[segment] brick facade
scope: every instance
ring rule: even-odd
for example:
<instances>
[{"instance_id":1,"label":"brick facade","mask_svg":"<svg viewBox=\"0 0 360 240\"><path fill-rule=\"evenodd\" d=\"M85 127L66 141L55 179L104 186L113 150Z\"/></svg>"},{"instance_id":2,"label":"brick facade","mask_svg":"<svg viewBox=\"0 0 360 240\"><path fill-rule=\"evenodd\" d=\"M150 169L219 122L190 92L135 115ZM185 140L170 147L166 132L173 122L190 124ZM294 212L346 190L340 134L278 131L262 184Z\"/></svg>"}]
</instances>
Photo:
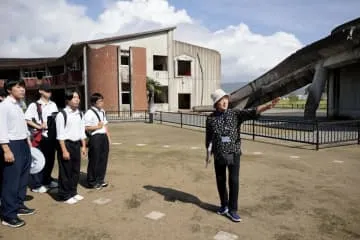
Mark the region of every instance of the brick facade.
<instances>
[{"instance_id":1,"label":"brick facade","mask_svg":"<svg viewBox=\"0 0 360 240\"><path fill-rule=\"evenodd\" d=\"M130 51L131 53L131 78L132 92L133 104L132 109L135 111L140 111L147 110L148 105L147 102L146 78L147 74L146 69L146 49L138 47L131 47Z\"/></svg>"},{"instance_id":2,"label":"brick facade","mask_svg":"<svg viewBox=\"0 0 360 240\"><path fill-rule=\"evenodd\" d=\"M91 93L97 92L101 93L105 99L105 104L104 108L108 111L117 111L119 107L118 65L118 46L108 45L97 49L88 47L87 50L87 59L88 95L90 99Z\"/></svg>"}]
</instances>

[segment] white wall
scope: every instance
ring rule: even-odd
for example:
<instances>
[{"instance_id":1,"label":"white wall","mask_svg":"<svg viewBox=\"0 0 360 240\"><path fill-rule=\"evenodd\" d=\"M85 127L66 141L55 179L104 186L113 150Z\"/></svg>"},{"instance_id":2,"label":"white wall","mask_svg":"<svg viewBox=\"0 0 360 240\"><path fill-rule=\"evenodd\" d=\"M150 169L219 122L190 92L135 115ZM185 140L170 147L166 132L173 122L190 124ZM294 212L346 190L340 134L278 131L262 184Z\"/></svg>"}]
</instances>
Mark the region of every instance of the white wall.
<instances>
[{"instance_id":1,"label":"white wall","mask_svg":"<svg viewBox=\"0 0 360 240\"><path fill-rule=\"evenodd\" d=\"M218 88L220 88L221 74L221 56L217 51L177 41L174 41L174 60L175 70L174 68L175 75L174 82L175 80L177 88L176 101L176 106L178 106L177 99L177 93L191 93L191 107L203 105L212 105L210 94ZM176 62L177 59L184 60L192 60L191 68L192 76L180 77L176 76L177 71ZM203 76L201 73L200 63L203 69ZM200 61L197 56L197 55L199 55Z\"/></svg>"},{"instance_id":2,"label":"white wall","mask_svg":"<svg viewBox=\"0 0 360 240\"><path fill-rule=\"evenodd\" d=\"M147 68L147 76L159 82L163 85L168 85L168 71L153 71L153 56L156 55L168 56L167 37L169 33L165 33L155 34L157 35L147 36L142 38L132 39L124 41L119 41L113 45L119 45L122 50L129 50L130 47L141 47L146 48Z\"/></svg>"}]
</instances>

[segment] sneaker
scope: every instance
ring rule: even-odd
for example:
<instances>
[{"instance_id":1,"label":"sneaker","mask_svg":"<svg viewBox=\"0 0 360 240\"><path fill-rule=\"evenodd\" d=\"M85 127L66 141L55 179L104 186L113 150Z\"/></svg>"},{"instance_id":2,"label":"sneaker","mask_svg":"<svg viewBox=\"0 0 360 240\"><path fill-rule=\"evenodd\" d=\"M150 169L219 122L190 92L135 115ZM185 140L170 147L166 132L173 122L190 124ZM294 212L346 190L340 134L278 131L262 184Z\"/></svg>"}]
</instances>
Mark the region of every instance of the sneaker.
<instances>
[{"instance_id":1,"label":"sneaker","mask_svg":"<svg viewBox=\"0 0 360 240\"><path fill-rule=\"evenodd\" d=\"M226 214L232 221L237 222L241 222L242 220L240 216L235 212L231 212L231 211Z\"/></svg>"},{"instance_id":2,"label":"sneaker","mask_svg":"<svg viewBox=\"0 0 360 240\"><path fill-rule=\"evenodd\" d=\"M90 185L89 183L89 188L93 189L97 189L98 190L102 188L102 185L100 184Z\"/></svg>"},{"instance_id":3,"label":"sneaker","mask_svg":"<svg viewBox=\"0 0 360 240\"><path fill-rule=\"evenodd\" d=\"M223 206L225 207L220 207L218 211L217 210L217 214L222 215L224 215L228 213L228 211L229 211L227 206Z\"/></svg>"},{"instance_id":4,"label":"sneaker","mask_svg":"<svg viewBox=\"0 0 360 240\"><path fill-rule=\"evenodd\" d=\"M49 189L44 186L41 186L41 187L33 189L31 189L32 192L39 193L46 193L48 190Z\"/></svg>"},{"instance_id":5,"label":"sneaker","mask_svg":"<svg viewBox=\"0 0 360 240\"><path fill-rule=\"evenodd\" d=\"M25 222L19 218L18 217L11 219L9 219L4 217L2 221L2 225L11 227L16 228L21 227L25 225Z\"/></svg>"},{"instance_id":6,"label":"sneaker","mask_svg":"<svg viewBox=\"0 0 360 240\"><path fill-rule=\"evenodd\" d=\"M71 205L74 204L78 202L78 200L77 200L73 197L71 198L70 198L67 200L63 202Z\"/></svg>"},{"instance_id":7,"label":"sneaker","mask_svg":"<svg viewBox=\"0 0 360 240\"><path fill-rule=\"evenodd\" d=\"M54 181L51 181L50 184L46 185L47 188L58 188L58 182Z\"/></svg>"},{"instance_id":8,"label":"sneaker","mask_svg":"<svg viewBox=\"0 0 360 240\"><path fill-rule=\"evenodd\" d=\"M18 213L17 214L18 216L27 215L33 215L35 213L35 209L31 209L25 206L23 207L18 209Z\"/></svg>"},{"instance_id":9,"label":"sneaker","mask_svg":"<svg viewBox=\"0 0 360 240\"><path fill-rule=\"evenodd\" d=\"M73 198L78 201L80 201L84 199L84 197L78 194L73 197Z\"/></svg>"},{"instance_id":10,"label":"sneaker","mask_svg":"<svg viewBox=\"0 0 360 240\"><path fill-rule=\"evenodd\" d=\"M99 184L102 186L100 187L107 187L108 185L108 183L107 182L103 182Z\"/></svg>"}]
</instances>

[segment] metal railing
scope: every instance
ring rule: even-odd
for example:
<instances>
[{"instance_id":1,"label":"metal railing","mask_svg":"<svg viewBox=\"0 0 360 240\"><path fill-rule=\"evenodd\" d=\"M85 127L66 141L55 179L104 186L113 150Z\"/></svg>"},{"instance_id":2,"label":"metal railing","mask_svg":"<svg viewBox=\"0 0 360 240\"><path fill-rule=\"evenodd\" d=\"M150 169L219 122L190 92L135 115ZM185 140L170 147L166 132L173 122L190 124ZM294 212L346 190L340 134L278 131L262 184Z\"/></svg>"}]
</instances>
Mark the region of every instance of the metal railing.
<instances>
[{"instance_id":1,"label":"metal railing","mask_svg":"<svg viewBox=\"0 0 360 240\"><path fill-rule=\"evenodd\" d=\"M241 134L252 136L253 141L257 137L261 137L281 140L314 145L317 150L322 146L329 145L360 144L360 120L342 121L326 121L292 120L282 119L260 118L258 119L244 122L241 127ZM154 116L154 120L163 123L168 123L179 124L181 127L186 126L205 128L207 115L190 113L162 112L156 112Z\"/></svg>"},{"instance_id":2,"label":"metal railing","mask_svg":"<svg viewBox=\"0 0 360 240\"><path fill-rule=\"evenodd\" d=\"M146 111L107 111L106 114L107 120L110 121L142 121L146 122L148 119L148 112Z\"/></svg>"},{"instance_id":3,"label":"metal railing","mask_svg":"<svg viewBox=\"0 0 360 240\"><path fill-rule=\"evenodd\" d=\"M281 103L277 104L275 108L280 109L305 109L305 105L307 105L304 103ZM319 110L323 110L327 109L327 104L321 104L323 103L319 104L318 108Z\"/></svg>"}]
</instances>

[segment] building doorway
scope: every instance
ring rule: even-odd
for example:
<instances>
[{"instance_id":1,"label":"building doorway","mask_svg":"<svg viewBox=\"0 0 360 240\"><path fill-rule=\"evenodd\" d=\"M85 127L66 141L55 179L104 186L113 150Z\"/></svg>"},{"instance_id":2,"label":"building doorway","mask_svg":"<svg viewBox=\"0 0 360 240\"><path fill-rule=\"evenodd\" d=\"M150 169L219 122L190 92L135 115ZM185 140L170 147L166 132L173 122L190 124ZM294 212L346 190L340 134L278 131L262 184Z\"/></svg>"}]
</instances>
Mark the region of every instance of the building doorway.
<instances>
[{"instance_id":1,"label":"building doorway","mask_svg":"<svg viewBox=\"0 0 360 240\"><path fill-rule=\"evenodd\" d=\"M191 107L191 94L178 94L178 109L190 109Z\"/></svg>"}]
</instances>

